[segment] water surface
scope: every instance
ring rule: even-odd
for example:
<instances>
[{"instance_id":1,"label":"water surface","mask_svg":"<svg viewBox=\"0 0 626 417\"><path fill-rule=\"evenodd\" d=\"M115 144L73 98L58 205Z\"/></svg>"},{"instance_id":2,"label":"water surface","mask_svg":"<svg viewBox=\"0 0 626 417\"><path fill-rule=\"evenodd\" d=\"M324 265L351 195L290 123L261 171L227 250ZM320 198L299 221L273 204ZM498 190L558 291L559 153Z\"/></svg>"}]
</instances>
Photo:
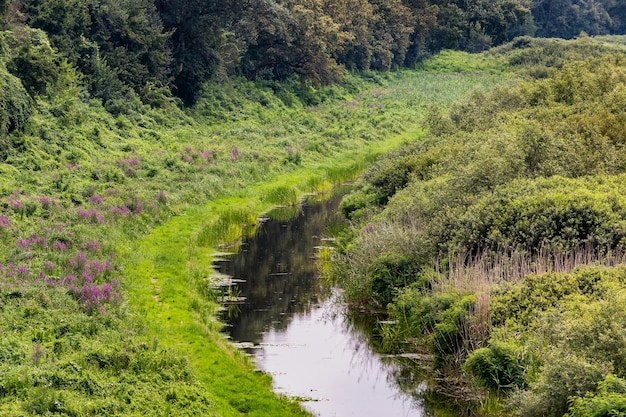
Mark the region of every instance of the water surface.
<instances>
[{"instance_id":1,"label":"water surface","mask_svg":"<svg viewBox=\"0 0 626 417\"><path fill-rule=\"evenodd\" d=\"M346 317L343 306L337 301L337 290L324 285L318 276L315 261L319 248L327 244L323 237L328 226L343 219L336 213L340 197L336 196L322 203L305 203L298 209L297 216L289 220L268 220L259 227L257 236L245 240L239 253L216 263L216 269L241 281L236 292L246 301L230 306L224 316L227 330L233 341L242 343L254 357L258 367L272 375L276 392L303 399L303 406L320 417L346 417L350 416L371 417L422 416L426 415L417 397L399 388L396 378L400 370L394 361L372 351L367 330L353 324Z\"/></svg>"}]
</instances>

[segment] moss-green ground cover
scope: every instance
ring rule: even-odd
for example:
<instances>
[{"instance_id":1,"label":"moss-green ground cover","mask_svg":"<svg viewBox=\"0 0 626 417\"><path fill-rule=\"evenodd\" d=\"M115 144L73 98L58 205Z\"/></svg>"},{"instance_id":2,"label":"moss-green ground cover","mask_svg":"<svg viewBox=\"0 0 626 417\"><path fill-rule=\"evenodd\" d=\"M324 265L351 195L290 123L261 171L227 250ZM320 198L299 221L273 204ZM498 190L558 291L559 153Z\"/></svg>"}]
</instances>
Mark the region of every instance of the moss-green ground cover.
<instances>
[{"instance_id":1,"label":"moss-green ground cover","mask_svg":"<svg viewBox=\"0 0 626 417\"><path fill-rule=\"evenodd\" d=\"M7 137L6 160L0 167L0 238L2 242L0 296L0 415L153 415L156 409L162 415L304 415L297 404L272 394L269 377L254 371L249 361L222 338L215 317L217 306L211 284L210 261L220 242L231 242L241 235L240 228L276 204L293 204L300 194L326 189L357 174L379 154L420 138L423 115L433 103L448 104L476 86L490 87L509 78L495 61L492 67L481 64L478 71L440 73L431 70L401 73L385 79L353 78L343 87L308 92L308 103L277 87L241 82L209 88L197 107L183 112L173 106L164 110L143 109L113 117L94 102L84 102L69 94L39 98L39 112L33 116L24 134ZM467 55L447 55L438 59L444 63Z\"/></svg>"}]
</instances>

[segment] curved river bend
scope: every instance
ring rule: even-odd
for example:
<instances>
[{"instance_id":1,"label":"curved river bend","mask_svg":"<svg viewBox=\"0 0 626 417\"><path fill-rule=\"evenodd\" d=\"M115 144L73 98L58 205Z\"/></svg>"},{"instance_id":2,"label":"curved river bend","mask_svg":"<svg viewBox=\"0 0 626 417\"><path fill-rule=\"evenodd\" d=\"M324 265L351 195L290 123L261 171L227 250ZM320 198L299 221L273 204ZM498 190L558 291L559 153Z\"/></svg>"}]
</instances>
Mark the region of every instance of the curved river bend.
<instances>
[{"instance_id":1,"label":"curved river bend","mask_svg":"<svg viewBox=\"0 0 626 417\"><path fill-rule=\"evenodd\" d=\"M244 241L238 253L217 261L214 267L221 273L231 276L238 282L236 291L240 302L227 306L223 319L230 337L254 356L257 367L273 375L275 392L302 399L303 406L315 415L322 417L402 417L427 416L416 394L403 391L396 381L401 369L395 362L374 352L368 342L366 326L357 325L346 318L343 308L336 298L337 291L322 284L316 269L315 259L320 247L325 244L322 237L326 229L342 219L336 214L340 195L320 203L305 203L297 209L297 216L285 221L269 219L259 227L257 235ZM292 217L285 213L278 213L278 218Z\"/></svg>"}]
</instances>

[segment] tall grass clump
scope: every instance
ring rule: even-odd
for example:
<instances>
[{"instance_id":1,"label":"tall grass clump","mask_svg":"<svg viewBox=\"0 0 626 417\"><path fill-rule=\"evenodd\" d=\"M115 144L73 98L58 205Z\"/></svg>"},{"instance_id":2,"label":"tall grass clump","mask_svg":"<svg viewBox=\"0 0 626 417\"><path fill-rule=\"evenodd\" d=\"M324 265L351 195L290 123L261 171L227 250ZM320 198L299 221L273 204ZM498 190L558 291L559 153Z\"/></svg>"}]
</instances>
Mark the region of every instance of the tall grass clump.
<instances>
[{"instance_id":1,"label":"tall grass clump","mask_svg":"<svg viewBox=\"0 0 626 417\"><path fill-rule=\"evenodd\" d=\"M262 196L262 200L274 205L293 205L297 203L298 199L298 194L297 190L292 187L285 185L280 185L267 190Z\"/></svg>"}]
</instances>

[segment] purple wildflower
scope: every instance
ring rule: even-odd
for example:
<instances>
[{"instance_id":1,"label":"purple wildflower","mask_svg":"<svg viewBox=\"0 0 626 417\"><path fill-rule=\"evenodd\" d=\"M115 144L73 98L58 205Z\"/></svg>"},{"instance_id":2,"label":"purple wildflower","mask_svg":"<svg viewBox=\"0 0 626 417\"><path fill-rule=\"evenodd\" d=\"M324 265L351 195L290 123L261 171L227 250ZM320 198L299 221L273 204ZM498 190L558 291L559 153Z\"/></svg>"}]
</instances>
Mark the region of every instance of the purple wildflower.
<instances>
[{"instance_id":1,"label":"purple wildflower","mask_svg":"<svg viewBox=\"0 0 626 417\"><path fill-rule=\"evenodd\" d=\"M83 219L89 222L96 224L100 224L104 223L104 218L102 214L98 213L95 209L91 209L87 210L82 209L78 211L78 215L79 219Z\"/></svg>"},{"instance_id":2,"label":"purple wildflower","mask_svg":"<svg viewBox=\"0 0 626 417\"><path fill-rule=\"evenodd\" d=\"M64 242L60 241L55 241L53 244L53 249L60 252L64 252L67 251L68 247Z\"/></svg>"},{"instance_id":3,"label":"purple wildflower","mask_svg":"<svg viewBox=\"0 0 626 417\"><path fill-rule=\"evenodd\" d=\"M93 204L99 205L103 203L103 200L101 196L97 195L92 195L89 199L89 201Z\"/></svg>"},{"instance_id":4,"label":"purple wildflower","mask_svg":"<svg viewBox=\"0 0 626 417\"><path fill-rule=\"evenodd\" d=\"M55 264L54 263L50 261L46 261L43 266L44 270L49 273L53 272L56 268Z\"/></svg>"},{"instance_id":5,"label":"purple wildflower","mask_svg":"<svg viewBox=\"0 0 626 417\"><path fill-rule=\"evenodd\" d=\"M89 262L85 254L81 251L79 251L74 258L70 259L69 263L71 267L78 271L83 270L88 263Z\"/></svg>"},{"instance_id":6,"label":"purple wildflower","mask_svg":"<svg viewBox=\"0 0 626 417\"><path fill-rule=\"evenodd\" d=\"M23 204L19 201L15 200L10 200L10 206L15 210L20 210L24 208Z\"/></svg>"},{"instance_id":7,"label":"purple wildflower","mask_svg":"<svg viewBox=\"0 0 626 417\"><path fill-rule=\"evenodd\" d=\"M110 207L109 210L111 213L121 215L125 215L130 213L130 210L125 206L124 206L120 208L118 207Z\"/></svg>"},{"instance_id":8,"label":"purple wildflower","mask_svg":"<svg viewBox=\"0 0 626 417\"><path fill-rule=\"evenodd\" d=\"M161 203L162 204L166 204L168 200L168 199L164 191L159 191L159 192L155 198L157 202Z\"/></svg>"},{"instance_id":9,"label":"purple wildflower","mask_svg":"<svg viewBox=\"0 0 626 417\"><path fill-rule=\"evenodd\" d=\"M9 220L6 216L2 215L4 216L0 216L0 227L5 228L9 226L10 225L10 221Z\"/></svg>"},{"instance_id":10,"label":"purple wildflower","mask_svg":"<svg viewBox=\"0 0 626 417\"><path fill-rule=\"evenodd\" d=\"M40 362L43 358L45 354L45 351L39 343L36 343L33 348L33 353L31 357L32 361L36 364L39 364Z\"/></svg>"},{"instance_id":11,"label":"purple wildflower","mask_svg":"<svg viewBox=\"0 0 626 417\"><path fill-rule=\"evenodd\" d=\"M28 249L30 245L30 241L21 237L19 237L16 242L16 247L24 249Z\"/></svg>"},{"instance_id":12,"label":"purple wildflower","mask_svg":"<svg viewBox=\"0 0 626 417\"><path fill-rule=\"evenodd\" d=\"M233 147L231 154L231 158L230 158L233 162L237 160L241 155L241 154L237 147Z\"/></svg>"},{"instance_id":13,"label":"purple wildflower","mask_svg":"<svg viewBox=\"0 0 626 417\"><path fill-rule=\"evenodd\" d=\"M90 252L94 253L98 252L102 244L98 241L89 240L87 244L87 250Z\"/></svg>"},{"instance_id":14,"label":"purple wildflower","mask_svg":"<svg viewBox=\"0 0 626 417\"><path fill-rule=\"evenodd\" d=\"M19 277L24 278L28 278L30 275L27 266L23 265L19 265L17 268L17 273Z\"/></svg>"},{"instance_id":15,"label":"purple wildflower","mask_svg":"<svg viewBox=\"0 0 626 417\"><path fill-rule=\"evenodd\" d=\"M68 289L72 286L76 280L76 276L70 274L63 278L63 282L67 284L69 284L68 287Z\"/></svg>"},{"instance_id":16,"label":"purple wildflower","mask_svg":"<svg viewBox=\"0 0 626 417\"><path fill-rule=\"evenodd\" d=\"M44 209L48 210L50 207L52 203L52 201L50 198L43 196L39 196L38 200Z\"/></svg>"},{"instance_id":17,"label":"purple wildflower","mask_svg":"<svg viewBox=\"0 0 626 417\"><path fill-rule=\"evenodd\" d=\"M101 275L104 271L105 265L98 261L99 260L94 260L91 262L91 266L96 274L97 275Z\"/></svg>"}]
</instances>

